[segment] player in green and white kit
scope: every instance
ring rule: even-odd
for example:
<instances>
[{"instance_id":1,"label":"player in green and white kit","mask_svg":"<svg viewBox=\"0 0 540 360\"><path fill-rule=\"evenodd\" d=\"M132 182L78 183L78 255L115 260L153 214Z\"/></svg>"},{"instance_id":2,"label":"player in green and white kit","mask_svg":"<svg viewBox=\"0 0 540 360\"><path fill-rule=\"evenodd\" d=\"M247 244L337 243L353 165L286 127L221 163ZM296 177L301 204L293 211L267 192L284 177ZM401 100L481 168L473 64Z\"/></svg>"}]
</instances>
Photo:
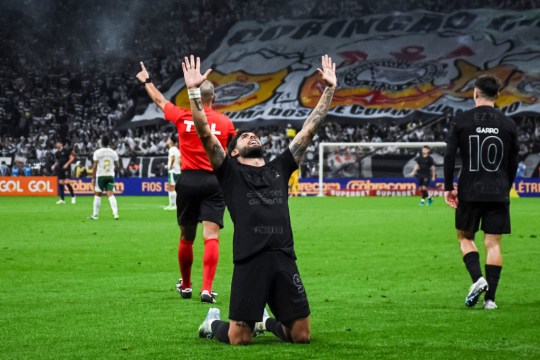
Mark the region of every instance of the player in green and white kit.
<instances>
[{"instance_id":1,"label":"player in green and white kit","mask_svg":"<svg viewBox=\"0 0 540 360\"><path fill-rule=\"evenodd\" d=\"M115 169L119 167L119 158L117 153L113 150L109 148L110 140L108 136L103 135L101 139L101 145L102 147L94 152L93 159L92 185L94 188L95 195L93 205L93 214L88 219L96 220L98 219L99 211L101 204L101 197L104 191L106 192L113 214L115 220L119 219L117 203L114 193L114 181Z\"/></svg>"},{"instance_id":2,"label":"player in green and white kit","mask_svg":"<svg viewBox=\"0 0 540 360\"><path fill-rule=\"evenodd\" d=\"M181 154L178 148L178 137L176 134L172 134L167 141L168 149L168 167L167 165L168 173L168 180L167 187L169 198L169 205L163 209L166 210L177 210L176 201L177 195L175 190L175 186L178 181L181 171Z\"/></svg>"}]
</instances>

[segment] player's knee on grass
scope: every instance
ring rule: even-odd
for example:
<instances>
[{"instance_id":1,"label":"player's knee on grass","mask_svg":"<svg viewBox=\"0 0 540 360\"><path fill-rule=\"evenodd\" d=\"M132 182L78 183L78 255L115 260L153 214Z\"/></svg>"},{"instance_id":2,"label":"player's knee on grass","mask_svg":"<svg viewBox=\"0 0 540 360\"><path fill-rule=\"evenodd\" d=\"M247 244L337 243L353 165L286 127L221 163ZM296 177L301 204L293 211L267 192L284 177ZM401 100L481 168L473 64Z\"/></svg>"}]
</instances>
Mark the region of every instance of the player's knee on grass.
<instances>
[{"instance_id":1,"label":"player's knee on grass","mask_svg":"<svg viewBox=\"0 0 540 360\"><path fill-rule=\"evenodd\" d=\"M239 321L240 322L235 321L231 321L228 334L229 338L230 345L247 345L251 343L253 334L254 324L249 324L245 322Z\"/></svg>"},{"instance_id":2,"label":"player's knee on grass","mask_svg":"<svg viewBox=\"0 0 540 360\"><path fill-rule=\"evenodd\" d=\"M292 323L286 323L285 326L288 329L290 341L297 344L306 344L310 343L311 339L309 322L309 318L306 318L297 320Z\"/></svg>"}]
</instances>

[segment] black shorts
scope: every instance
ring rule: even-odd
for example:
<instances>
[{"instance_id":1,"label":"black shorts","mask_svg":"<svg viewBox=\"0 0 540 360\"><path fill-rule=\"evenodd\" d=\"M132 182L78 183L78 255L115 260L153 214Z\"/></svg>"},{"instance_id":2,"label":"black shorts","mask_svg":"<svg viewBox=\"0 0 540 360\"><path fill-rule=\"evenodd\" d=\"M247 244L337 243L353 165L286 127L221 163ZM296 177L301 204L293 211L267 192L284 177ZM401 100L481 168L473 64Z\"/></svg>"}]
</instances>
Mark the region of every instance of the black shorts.
<instances>
[{"instance_id":1,"label":"black shorts","mask_svg":"<svg viewBox=\"0 0 540 360\"><path fill-rule=\"evenodd\" d=\"M264 251L244 262L235 264L232 278L229 313L229 319L236 321L244 321L250 323L261 321L264 308L267 303L277 320L283 322L291 321L307 317L310 313L307 296L294 259L282 251Z\"/></svg>"},{"instance_id":2,"label":"black shorts","mask_svg":"<svg viewBox=\"0 0 540 360\"><path fill-rule=\"evenodd\" d=\"M460 201L457 206L455 221L456 229L466 231L477 232L481 221L481 229L484 233L491 234L511 234L511 229L509 203L495 202L472 202Z\"/></svg>"},{"instance_id":3,"label":"black shorts","mask_svg":"<svg viewBox=\"0 0 540 360\"><path fill-rule=\"evenodd\" d=\"M192 225L204 221L211 221L223 228L223 217L225 209L225 205L222 192L218 182L214 174L203 170L185 170L180 175L178 181L175 186L175 190L177 194L177 217L179 225Z\"/></svg>"},{"instance_id":4,"label":"black shorts","mask_svg":"<svg viewBox=\"0 0 540 360\"><path fill-rule=\"evenodd\" d=\"M63 180L72 178L71 177L71 171L69 167L67 168L69 169L63 169L61 166L56 172L56 174L58 178L58 180Z\"/></svg>"},{"instance_id":5,"label":"black shorts","mask_svg":"<svg viewBox=\"0 0 540 360\"><path fill-rule=\"evenodd\" d=\"M418 178L418 185L419 187L426 186L424 187L429 187L430 183L431 182L430 177L422 177L422 176Z\"/></svg>"}]
</instances>

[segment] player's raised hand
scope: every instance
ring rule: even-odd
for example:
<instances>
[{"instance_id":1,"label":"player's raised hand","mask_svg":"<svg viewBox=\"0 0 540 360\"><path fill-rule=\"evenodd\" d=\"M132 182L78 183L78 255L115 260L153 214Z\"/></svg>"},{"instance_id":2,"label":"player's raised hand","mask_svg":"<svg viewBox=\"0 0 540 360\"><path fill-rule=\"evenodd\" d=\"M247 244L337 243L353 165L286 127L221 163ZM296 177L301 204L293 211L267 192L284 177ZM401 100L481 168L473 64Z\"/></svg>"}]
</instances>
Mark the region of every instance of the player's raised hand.
<instances>
[{"instance_id":1,"label":"player's raised hand","mask_svg":"<svg viewBox=\"0 0 540 360\"><path fill-rule=\"evenodd\" d=\"M336 87L337 83L336 72L336 64L332 62L332 59L326 54L321 58L322 62L322 69L318 68L317 69L322 78L326 83L330 87Z\"/></svg>"},{"instance_id":2,"label":"player's raised hand","mask_svg":"<svg viewBox=\"0 0 540 360\"><path fill-rule=\"evenodd\" d=\"M457 191L455 190L451 190L453 191L446 191L444 192L445 202L451 207L455 209L455 207L456 209L458 204Z\"/></svg>"},{"instance_id":3,"label":"player's raised hand","mask_svg":"<svg viewBox=\"0 0 540 360\"><path fill-rule=\"evenodd\" d=\"M200 57L195 58L192 54L190 57L191 58L185 57L182 63L182 67L184 75L185 83L187 88L198 88L207 78L211 71L209 68L204 74L201 74L200 67Z\"/></svg>"},{"instance_id":4,"label":"player's raised hand","mask_svg":"<svg viewBox=\"0 0 540 360\"><path fill-rule=\"evenodd\" d=\"M142 83L143 83L150 77L142 61L140 62L141 68L141 70L138 74L137 72L136 78Z\"/></svg>"}]
</instances>

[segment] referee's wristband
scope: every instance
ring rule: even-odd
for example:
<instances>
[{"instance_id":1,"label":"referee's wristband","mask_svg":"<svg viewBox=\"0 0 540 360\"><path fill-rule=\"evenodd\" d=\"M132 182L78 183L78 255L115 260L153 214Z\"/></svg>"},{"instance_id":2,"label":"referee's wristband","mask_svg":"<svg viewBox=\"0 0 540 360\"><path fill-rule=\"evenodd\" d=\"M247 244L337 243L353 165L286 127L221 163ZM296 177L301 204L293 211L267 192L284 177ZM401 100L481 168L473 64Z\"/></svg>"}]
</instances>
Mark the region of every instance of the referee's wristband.
<instances>
[{"instance_id":1,"label":"referee's wristband","mask_svg":"<svg viewBox=\"0 0 540 360\"><path fill-rule=\"evenodd\" d=\"M194 88L186 90L188 91L188 95L189 99L196 99L201 98L201 93L200 88Z\"/></svg>"},{"instance_id":2,"label":"referee's wristband","mask_svg":"<svg viewBox=\"0 0 540 360\"><path fill-rule=\"evenodd\" d=\"M149 77L144 81L140 83L144 86L148 83L152 83L151 77Z\"/></svg>"}]
</instances>

